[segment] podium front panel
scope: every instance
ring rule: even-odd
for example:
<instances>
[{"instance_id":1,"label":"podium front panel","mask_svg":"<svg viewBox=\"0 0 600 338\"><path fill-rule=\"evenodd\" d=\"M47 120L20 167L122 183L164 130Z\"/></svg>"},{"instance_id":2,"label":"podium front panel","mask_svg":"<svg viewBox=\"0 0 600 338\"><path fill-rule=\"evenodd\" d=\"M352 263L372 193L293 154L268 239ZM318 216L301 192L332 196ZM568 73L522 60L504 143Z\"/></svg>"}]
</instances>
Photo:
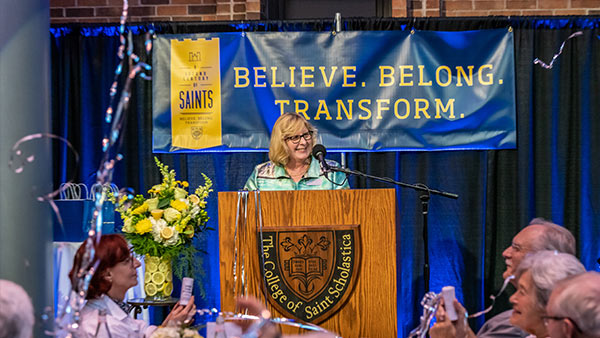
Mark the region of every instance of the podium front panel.
<instances>
[{"instance_id":1,"label":"podium front panel","mask_svg":"<svg viewBox=\"0 0 600 338\"><path fill-rule=\"evenodd\" d=\"M260 200L263 234L276 228L321 229L327 226L331 229L358 227L357 239L360 250L359 264L354 271L357 278L347 298L325 319L314 323L345 337L397 337L396 276L396 231L397 209L394 189L357 189L353 190L288 191L260 191ZM221 304L223 311L235 311L235 295L241 295L247 288L247 294L264 301L263 276L261 272L260 242L256 208L257 204L255 192L248 192L247 214L246 223L242 223L243 213L238 207L239 192L219 192L219 230L220 252ZM297 259L292 262L303 273L302 263L327 268L327 264L317 260L306 263ZM269 304L269 309L275 317L290 317L289 313ZM234 282L234 261L237 257L237 262ZM326 310L327 303L323 302L321 310ZM237 235L237 256L234 239ZM236 235L236 213L238 222ZM301 302L303 306L307 306L307 302ZM307 310L320 311L316 308ZM293 243L299 242L294 238Z\"/></svg>"}]
</instances>

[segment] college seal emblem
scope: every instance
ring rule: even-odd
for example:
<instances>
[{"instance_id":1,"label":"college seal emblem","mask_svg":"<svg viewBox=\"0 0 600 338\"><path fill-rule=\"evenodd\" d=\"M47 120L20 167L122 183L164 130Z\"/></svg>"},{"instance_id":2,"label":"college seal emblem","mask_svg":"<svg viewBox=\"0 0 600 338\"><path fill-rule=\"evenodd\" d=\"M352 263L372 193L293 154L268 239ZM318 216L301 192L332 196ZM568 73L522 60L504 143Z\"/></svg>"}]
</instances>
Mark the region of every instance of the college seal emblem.
<instances>
[{"instance_id":1,"label":"college seal emblem","mask_svg":"<svg viewBox=\"0 0 600 338\"><path fill-rule=\"evenodd\" d=\"M262 246L258 248L264 255L260 263L264 258L263 273L263 281L269 300L279 311L292 317L306 322L319 323L327 319L343 306L353 290L359 272L361 252L359 229L358 225L344 226L286 227L263 227L262 238Z\"/></svg>"},{"instance_id":2,"label":"college seal emblem","mask_svg":"<svg viewBox=\"0 0 600 338\"><path fill-rule=\"evenodd\" d=\"M192 126L191 129L191 134L194 139L199 139L204 133L203 127Z\"/></svg>"}]
</instances>

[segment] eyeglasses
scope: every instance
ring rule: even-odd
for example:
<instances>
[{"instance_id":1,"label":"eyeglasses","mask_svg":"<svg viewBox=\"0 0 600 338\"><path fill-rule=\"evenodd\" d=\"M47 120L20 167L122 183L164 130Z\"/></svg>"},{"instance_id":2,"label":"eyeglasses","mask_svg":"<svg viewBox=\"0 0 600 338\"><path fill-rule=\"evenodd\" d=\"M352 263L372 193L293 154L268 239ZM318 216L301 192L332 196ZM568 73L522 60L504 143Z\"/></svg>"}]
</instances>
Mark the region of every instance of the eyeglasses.
<instances>
[{"instance_id":1,"label":"eyeglasses","mask_svg":"<svg viewBox=\"0 0 600 338\"><path fill-rule=\"evenodd\" d=\"M578 332L582 332L575 321L568 317L558 316L542 316L542 318L543 322L546 327L549 325L551 319L552 320L558 321L566 319L570 321Z\"/></svg>"},{"instance_id":2,"label":"eyeglasses","mask_svg":"<svg viewBox=\"0 0 600 338\"><path fill-rule=\"evenodd\" d=\"M124 263L125 265L129 265L134 266L135 264L135 255L132 248L130 250L129 248L129 253L128 257L120 262L120 263Z\"/></svg>"},{"instance_id":3,"label":"eyeglasses","mask_svg":"<svg viewBox=\"0 0 600 338\"><path fill-rule=\"evenodd\" d=\"M119 262L118 263L118 264L122 264L126 266L134 266L134 257L132 256L130 256L125 259Z\"/></svg>"},{"instance_id":4,"label":"eyeglasses","mask_svg":"<svg viewBox=\"0 0 600 338\"><path fill-rule=\"evenodd\" d=\"M294 144L298 144L299 143L301 138L305 138L303 139L308 142L309 141L312 139L313 132L311 131L309 131L305 133L304 134L291 136L285 138L286 141L290 141Z\"/></svg>"}]
</instances>

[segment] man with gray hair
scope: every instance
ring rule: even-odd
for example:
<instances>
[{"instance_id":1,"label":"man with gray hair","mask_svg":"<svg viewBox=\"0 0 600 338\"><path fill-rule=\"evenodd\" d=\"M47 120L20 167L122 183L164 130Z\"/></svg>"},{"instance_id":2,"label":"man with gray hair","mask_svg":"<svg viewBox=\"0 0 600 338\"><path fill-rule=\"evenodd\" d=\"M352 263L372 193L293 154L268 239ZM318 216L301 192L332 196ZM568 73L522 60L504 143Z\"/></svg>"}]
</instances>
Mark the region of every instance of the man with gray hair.
<instances>
[{"instance_id":1,"label":"man with gray hair","mask_svg":"<svg viewBox=\"0 0 600 338\"><path fill-rule=\"evenodd\" d=\"M600 273L596 272L588 272L562 281L556 286L551 295L548 303L546 307L546 316L544 316L544 322L551 338L600 338Z\"/></svg>"},{"instance_id":2,"label":"man with gray hair","mask_svg":"<svg viewBox=\"0 0 600 338\"><path fill-rule=\"evenodd\" d=\"M514 274L515 271L521 261L527 254L543 250L556 250L554 251L575 255L576 251L575 239L568 229L546 220L542 218L534 218L527 227L523 228L513 239L511 245L501 254L505 260L506 268L503 274L504 279ZM497 315L485 323L477 334L477 338L514 337L527 337L526 333L508 322L513 310L508 310ZM514 278L511 282L515 285L516 282Z\"/></svg>"},{"instance_id":3,"label":"man with gray hair","mask_svg":"<svg viewBox=\"0 0 600 338\"><path fill-rule=\"evenodd\" d=\"M7 280L0 279L0 338L30 338L34 336L32 334L34 322L34 315L32 303L28 295L22 287L17 284Z\"/></svg>"},{"instance_id":4,"label":"man with gray hair","mask_svg":"<svg viewBox=\"0 0 600 338\"><path fill-rule=\"evenodd\" d=\"M514 275L514 272L521 261L527 254L543 250L553 250L574 255L576 251L575 239L568 229L551 222L542 218L535 218L514 237L511 244L502 254L505 260L506 268L502 275L504 279ZM476 336L471 329L460 320L456 323L440 321L433 326L430 333L433 338L449 337L457 337L462 338L467 337L488 338L523 338L529 336L526 332L512 325L509 320L513 310L508 310L493 317L484 324ZM465 311L460 304L456 303L458 311ZM511 283L516 286L514 278Z\"/></svg>"}]
</instances>

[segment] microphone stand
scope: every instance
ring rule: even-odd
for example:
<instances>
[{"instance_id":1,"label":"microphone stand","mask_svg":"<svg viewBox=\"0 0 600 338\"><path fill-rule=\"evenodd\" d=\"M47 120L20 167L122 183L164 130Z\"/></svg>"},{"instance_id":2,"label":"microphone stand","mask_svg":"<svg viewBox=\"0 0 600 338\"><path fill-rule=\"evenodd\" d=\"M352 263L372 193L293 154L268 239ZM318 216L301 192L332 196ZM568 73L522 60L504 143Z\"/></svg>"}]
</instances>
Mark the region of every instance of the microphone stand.
<instances>
[{"instance_id":1,"label":"microphone stand","mask_svg":"<svg viewBox=\"0 0 600 338\"><path fill-rule=\"evenodd\" d=\"M354 175L396 185L405 188L409 188L420 192L420 197L422 208L423 235L424 253L424 264L423 268L424 276L424 282L425 292L429 291L430 268L429 263L428 240L428 208L430 196L432 194L439 195L448 198L456 199L460 196L456 194L430 188L423 184L410 184L393 180L392 178L374 176L350 169L339 167L328 167L328 172L341 172L347 175Z\"/></svg>"}]
</instances>

